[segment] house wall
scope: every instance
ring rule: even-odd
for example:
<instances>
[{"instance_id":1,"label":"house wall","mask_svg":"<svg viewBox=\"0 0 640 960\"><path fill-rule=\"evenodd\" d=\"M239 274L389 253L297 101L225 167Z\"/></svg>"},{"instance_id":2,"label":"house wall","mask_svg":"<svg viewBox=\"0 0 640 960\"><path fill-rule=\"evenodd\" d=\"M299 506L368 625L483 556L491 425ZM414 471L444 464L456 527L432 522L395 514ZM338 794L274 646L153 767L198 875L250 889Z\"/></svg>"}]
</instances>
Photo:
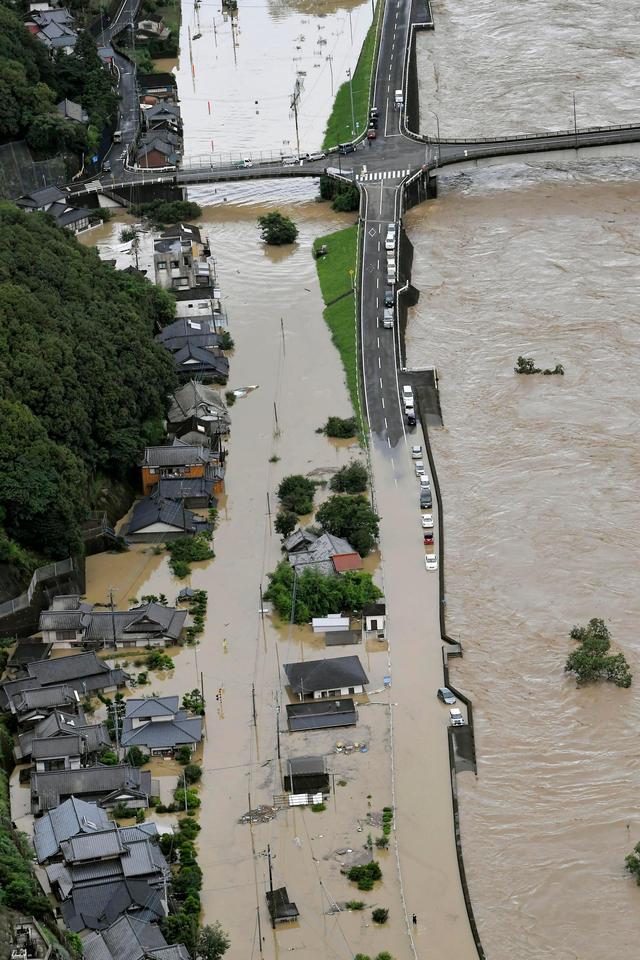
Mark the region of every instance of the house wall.
<instances>
[{"instance_id":1,"label":"house wall","mask_svg":"<svg viewBox=\"0 0 640 960\"><path fill-rule=\"evenodd\" d=\"M159 467L155 468L146 466L142 466L142 478L143 492L145 496L149 495L153 487L161 476L169 476L189 478L203 477L205 474L205 466L202 462L197 464L178 466L169 468L165 467Z\"/></svg>"},{"instance_id":2,"label":"house wall","mask_svg":"<svg viewBox=\"0 0 640 960\"><path fill-rule=\"evenodd\" d=\"M168 159L165 155L154 149L149 152L146 156L138 159L138 166L146 168L160 168L170 166Z\"/></svg>"},{"instance_id":3,"label":"house wall","mask_svg":"<svg viewBox=\"0 0 640 960\"><path fill-rule=\"evenodd\" d=\"M318 691L313 691L313 699L318 699L338 697L347 696L355 694L360 694L364 693L364 689L362 685L358 685L353 687L340 688Z\"/></svg>"},{"instance_id":4,"label":"house wall","mask_svg":"<svg viewBox=\"0 0 640 960\"><path fill-rule=\"evenodd\" d=\"M384 614L379 615L365 616L365 629L368 631L384 631L386 618Z\"/></svg>"},{"instance_id":5,"label":"house wall","mask_svg":"<svg viewBox=\"0 0 640 960\"><path fill-rule=\"evenodd\" d=\"M126 539L131 542L137 542L146 543L144 542L154 543L158 543L158 533L150 532L145 530L126 535ZM169 533L169 531L162 534L162 541L165 542L174 540L184 536L192 535L189 531L186 532L182 530L173 528Z\"/></svg>"}]
</instances>

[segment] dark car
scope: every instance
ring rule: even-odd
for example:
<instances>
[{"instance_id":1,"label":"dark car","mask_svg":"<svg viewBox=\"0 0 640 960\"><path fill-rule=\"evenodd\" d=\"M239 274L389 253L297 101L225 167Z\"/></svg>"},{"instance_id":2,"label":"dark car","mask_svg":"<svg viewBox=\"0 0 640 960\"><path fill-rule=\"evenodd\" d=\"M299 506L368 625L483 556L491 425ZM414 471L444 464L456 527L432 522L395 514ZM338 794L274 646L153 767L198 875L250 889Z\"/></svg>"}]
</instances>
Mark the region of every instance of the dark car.
<instances>
[{"instance_id":1,"label":"dark car","mask_svg":"<svg viewBox=\"0 0 640 960\"><path fill-rule=\"evenodd\" d=\"M377 131L373 128L369 128L367 131L367 139L370 140L376 139L377 135Z\"/></svg>"},{"instance_id":2,"label":"dark car","mask_svg":"<svg viewBox=\"0 0 640 960\"><path fill-rule=\"evenodd\" d=\"M456 704L456 698L448 688L444 687L437 690L437 696L439 700L446 704Z\"/></svg>"},{"instance_id":3,"label":"dark car","mask_svg":"<svg viewBox=\"0 0 640 960\"><path fill-rule=\"evenodd\" d=\"M432 498L429 491L423 492L421 490L420 497L420 509L431 509L432 505Z\"/></svg>"},{"instance_id":4,"label":"dark car","mask_svg":"<svg viewBox=\"0 0 640 960\"><path fill-rule=\"evenodd\" d=\"M341 155L345 155L355 151L356 149L354 145L350 143L344 144L339 144L339 152Z\"/></svg>"},{"instance_id":5,"label":"dark car","mask_svg":"<svg viewBox=\"0 0 640 960\"><path fill-rule=\"evenodd\" d=\"M415 427L416 425L416 419L415 414L407 414L407 425L410 427Z\"/></svg>"},{"instance_id":6,"label":"dark car","mask_svg":"<svg viewBox=\"0 0 640 960\"><path fill-rule=\"evenodd\" d=\"M378 126L378 119L377 115L371 115L369 121L369 125L368 123L369 128L377 128Z\"/></svg>"},{"instance_id":7,"label":"dark car","mask_svg":"<svg viewBox=\"0 0 640 960\"><path fill-rule=\"evenodd\" d=\"M370 108L369 114L370 118L377 118L379 114L379 110L377 106L374 106Z\"/></svg>"},{"instance_id":8,"label":"dark car","mask_svg":"<svg viewBox=\"0 0 640 960\"><path fill-rule=\"evenodd\" d=\"M385 289L384 298L384 307L394 307L394 295L392 289Z\"/></svg>"},{"instance_id":9,"label":"dark car","mask_svg":"<svg viewBox=\"0 0 640 960\"><path fill-rule=\"evenodd\" d=\"M423 541L425 545L429 545L433 544L434 540L434 535L433 530L426 530L423 537Z\"/></svg>"}]
</instances>

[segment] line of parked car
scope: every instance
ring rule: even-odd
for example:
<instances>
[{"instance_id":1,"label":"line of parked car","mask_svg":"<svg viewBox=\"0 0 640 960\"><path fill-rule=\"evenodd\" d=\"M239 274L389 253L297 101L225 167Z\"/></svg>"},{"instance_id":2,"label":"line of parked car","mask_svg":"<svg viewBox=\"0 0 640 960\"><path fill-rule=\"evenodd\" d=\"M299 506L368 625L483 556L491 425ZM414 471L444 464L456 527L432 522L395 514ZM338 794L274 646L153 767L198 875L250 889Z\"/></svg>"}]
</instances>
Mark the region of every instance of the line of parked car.
<instances>
[{"instance_id":1,"label":"line of parked car","mask_svg":"<svg viewBox=\"0 0 640 960\"><path fill-rule=\"evenodd\" d=\"M384 299L383 324L383 328L393 328L395 320L395 298L393 289L397 279L395 254L397 243L397 226L394 221L393 223L388 224L384 245L387 258L387 272Z\"/></svg>"},{"instance_id":2,"label":"line of parked car","mask_svg":"<svg viewBox=\"0 0 640 960\"><path fill-rule=\"evenodd\" d=\"M411 456L414 463L415 474L419 482L420 511L432 509L432 494L430 482L422 457L422 445L413 445L411 449ZM433 550L434 538L434 528L433 515L429 513L421 513L421 524L424 544L428 549L425 555L425 569L430 570L438 570L437 556ZM410 387L403 387L403 393L408 402ZM413 401L413 395L411 391L411 401Z\"/></svg>"}]
</instances>

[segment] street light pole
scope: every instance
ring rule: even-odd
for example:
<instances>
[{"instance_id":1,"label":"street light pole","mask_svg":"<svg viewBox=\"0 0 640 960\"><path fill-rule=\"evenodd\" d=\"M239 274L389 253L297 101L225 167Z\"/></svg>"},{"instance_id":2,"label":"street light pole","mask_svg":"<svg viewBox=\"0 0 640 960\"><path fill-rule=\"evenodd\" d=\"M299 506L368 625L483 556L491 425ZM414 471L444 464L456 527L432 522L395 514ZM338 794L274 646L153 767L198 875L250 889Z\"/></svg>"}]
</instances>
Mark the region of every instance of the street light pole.
<instances>
[{"instance_id":1,"label":"street light pole","mask_svg":"<svg viewBox=\"0 0 640 960\"><path fill-rule=\"evenodd\" d=\"M350 96L351 105L352 123L352 135L355 136L356 129L355 124L355 118L353 97L352 80L352 74L351 69L347 69L347 75L349 80Z\"/></svg>"},{"instance_id":2,"label":"street light pole","mask_svg":"<svg viewBox=\"0 0 640 960\"><path fill-rule=\"evenodd\" d=\"M436 121L437 139L438 143L437 148L437 158L436 165L439 166L440 160L440 129L439 116L435 111L429 110L430 113L435 117Z\"/></svg>"},{"instance_id":3,"label":"street light pole","mask_svg":"<svg viewBox=\"0 0 640 960\"><path fill-rule=\"evenodd\" d=\"M334 90L334 84L332 67L333 57L331 54L326 57L326 61L329 62L331 82L331 95L333 98Z\"/></svg>"}]
</instances>

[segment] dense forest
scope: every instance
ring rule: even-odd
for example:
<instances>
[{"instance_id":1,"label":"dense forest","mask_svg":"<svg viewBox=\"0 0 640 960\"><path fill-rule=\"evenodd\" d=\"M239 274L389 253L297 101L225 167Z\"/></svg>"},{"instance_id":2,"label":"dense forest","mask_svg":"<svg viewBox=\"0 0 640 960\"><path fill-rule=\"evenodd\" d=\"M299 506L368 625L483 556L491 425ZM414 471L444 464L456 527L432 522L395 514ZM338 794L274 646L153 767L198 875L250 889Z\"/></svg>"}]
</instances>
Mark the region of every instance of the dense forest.
<instances>
[{"instance_id":1,"label":"dense forest","mask_svg":"<svg viewBox=\"0 0 640 960\"><path fill-rule=\"evenodd\" d=\"M0 560L25 567L31 555L37 558L62 558L79 545L79 525L89 507L91 482L97 475L125 479L137 463L146 442L159 442L167 395L175 383L172 356L152 339L158 324L168 323L176 311L172 298L139 275L120 272L101 262L95 250L82 247L75 239L54 225L45 214L25 214L7 202L0 206L0 525Z\"/></svg>"},{"instance_id":2,"label":"dense forest","mask_svg":"<svg viewBox=\"0 0 640 960\"><path fill-rule=\"evenodd\" d=\"M61 52L51 61L44 45L31 35L20 18L0 0L0 143L25 138L29 146L44 156L63 150L78 152L97 146L103 126L116 114L118 100L110 77L104 69L98 55L95 42L88 32L81 33L73 53L68 56ZM89 115L89 126L64 119L54 106L64 98L80 102Z\"/></svg>"}]
</instances>

